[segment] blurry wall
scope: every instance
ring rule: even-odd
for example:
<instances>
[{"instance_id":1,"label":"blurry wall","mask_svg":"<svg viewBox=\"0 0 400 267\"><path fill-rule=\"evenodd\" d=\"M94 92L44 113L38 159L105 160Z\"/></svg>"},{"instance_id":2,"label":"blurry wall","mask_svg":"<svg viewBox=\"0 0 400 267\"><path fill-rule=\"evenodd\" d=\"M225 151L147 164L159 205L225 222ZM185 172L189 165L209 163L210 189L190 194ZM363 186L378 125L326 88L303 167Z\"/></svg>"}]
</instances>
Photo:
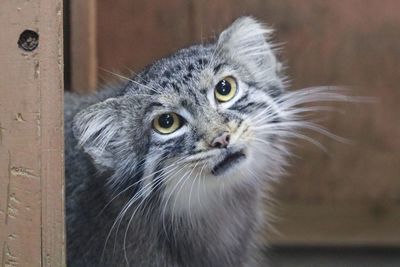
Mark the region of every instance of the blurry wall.
<instances>
[{"instance_id":1,"label":"blurry wall","mask_svg":"<svg viewBox=\"0 0 400 267\"><path fill-rule=\"evenodd\" d=\"M400 137L400 0L350 0L346 1L288 0L282 1L250 0L245 1L211 0L200 1L172 0L165 1L99 0L97 16L97 56L99 68L125 73L129 69L138 71L155 60L190 44L209 40L236 18L243 15L253 15L276 29L275 40L283 43L284 50L281 57L287 64L292 83L291 90L316 85L341 85L352 86L356 95L379 97L377 104L357 104L335 105L341 113L321 114L322 122L331 132L353 140L352 145L344 144L319 135L311 135L328 149L326 153L312 145L301 142L291 162L290 174L276 187L277 208L276 213L280 219L277 228L282 234L271 239L275 242L297 243L400 244ZM100 80L102 84L113 78L100 70Z\"/></svg>"}]
</instances>

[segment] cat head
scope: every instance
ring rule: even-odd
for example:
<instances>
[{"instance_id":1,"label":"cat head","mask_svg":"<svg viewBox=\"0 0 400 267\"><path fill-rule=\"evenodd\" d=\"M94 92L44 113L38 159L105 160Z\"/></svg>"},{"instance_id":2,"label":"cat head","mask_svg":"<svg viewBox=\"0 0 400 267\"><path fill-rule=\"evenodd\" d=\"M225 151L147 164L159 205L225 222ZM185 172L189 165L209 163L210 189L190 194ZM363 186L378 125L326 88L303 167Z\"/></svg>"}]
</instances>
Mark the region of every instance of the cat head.
<instances>
[{"instance_id":1,"label":"cat head","mask_svg":"<svg viewBox=\"0 0 400 267\"><path fill-rule=\"evenodd\" d=\"M74 120L74 133L84 151L89 154L99 168L110 170L113 174L109 179L109 185L119 190L127 185L135 184L141 197L149 195L157 191L166 199L175 198L184 206L188 202L196 202L188 195L197 194L207 199L215 192L234 186L253 184L266 177L274 177L281 172L287 151L281 142L282 134L270 127L288 119L281 106L284 93L284 83L281 73L281 66L276 57L269 39L272 30L250 17L244 17L235 21L232 25L222 32L214 43L194 46L181 50L169 57L158 61L128 82L122 95L96 104L78 113Z\"/></svg>"}]
</instances>

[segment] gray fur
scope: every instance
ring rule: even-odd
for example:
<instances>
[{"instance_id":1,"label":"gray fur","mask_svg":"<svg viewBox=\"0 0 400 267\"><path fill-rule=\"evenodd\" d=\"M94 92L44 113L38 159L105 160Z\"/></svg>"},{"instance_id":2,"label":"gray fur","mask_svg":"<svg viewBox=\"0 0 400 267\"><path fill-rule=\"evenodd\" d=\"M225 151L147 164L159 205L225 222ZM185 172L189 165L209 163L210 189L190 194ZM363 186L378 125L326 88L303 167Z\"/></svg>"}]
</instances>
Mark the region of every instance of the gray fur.
<instances>
[{"instance_id":1,"label":"gray fur","mask_svg":"<svg viewBox=\"0 0 400 267\"><path fill-rule=\"evenodd\" d=\"M168 267L225 266L266 266L260 256L262 247L256 240L261 226L269 219L263 215L262 199L265 195L262 190L283 173L289 151L287 144L287 138L303 137L294 131L305 126L316 127L303 121L300 116L303 111L297 105L318 100L334 100L340 97L328 90L316 89L291 93L285 91L279 65L268 40L271 31L253 19L248 17L239 19L223 32L215 43L189 47L158 61L122 86L101 91L91 96L79 96L67 93L65 97L65 127L68 266L164 266ZM152 129L151 122L155 115L167 111L173 111L182 115L188 121L175 135L161 136ZM209 95L215 84L225 76L234 76L238 82L238 95L231 103L219 104ZM246 160L225 175L215 177L211 172L212 166L226 151L246 150ZM232 145L226 149L211 149L207 145L224 130L232 134ZM210 160L199 159L203 155L212 155Z\"/></svg>"}]
</instances>

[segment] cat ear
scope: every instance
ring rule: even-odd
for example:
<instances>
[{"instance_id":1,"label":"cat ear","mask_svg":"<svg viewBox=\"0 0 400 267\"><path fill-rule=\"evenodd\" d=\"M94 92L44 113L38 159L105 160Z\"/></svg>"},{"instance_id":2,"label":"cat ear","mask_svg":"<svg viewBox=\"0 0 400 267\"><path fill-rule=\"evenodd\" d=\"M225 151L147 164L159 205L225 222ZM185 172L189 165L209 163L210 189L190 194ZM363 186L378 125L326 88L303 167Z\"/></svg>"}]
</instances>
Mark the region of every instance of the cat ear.
<instances>
[{"instance_id":1,"label":"cat ear","mask_svg":"<svg viewBox=\"0 0 400 267\"><path fill-rule=\"evenodd\" d=\"M220 34L217 46L225 56L229 57L240 63L246 64L252 74L256 75L257 80L261 81L265 79L273 77L272 75L277 76L277 73L280 71L281 65L277 60L273 52L271 45L268 40L273 30L260 23L251 17L241 17Z\"/></svg>"},{"instance_id":2,"label":"cat ear","mask_svg":"<svg viewBox=\"0 0 400 267\"><path fill-rule=\"evenodd\" d=\"M78 146L83 148L84 151L89 154L96 164L111 169L115 167L115 162L110 145L115 138L120 128L119 112L120 108L120 99L112 98L99 103L92 105L78 113L74 118L73 125L73 132L75 137L78 141Z\"/></svg>"}]
</instances>

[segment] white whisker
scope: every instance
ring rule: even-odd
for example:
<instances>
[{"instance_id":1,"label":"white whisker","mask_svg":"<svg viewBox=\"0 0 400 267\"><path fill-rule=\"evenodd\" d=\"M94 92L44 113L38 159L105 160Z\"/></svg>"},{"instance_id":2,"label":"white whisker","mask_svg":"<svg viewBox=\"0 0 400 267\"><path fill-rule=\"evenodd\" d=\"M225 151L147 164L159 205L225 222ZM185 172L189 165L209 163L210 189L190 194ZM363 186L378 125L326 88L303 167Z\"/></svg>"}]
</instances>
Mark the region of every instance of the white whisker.
<instances>
[{"instance_id":1,"label":"white whisker","mask_svg":"<svg viewBox=\"0 0 400 267\"><path fill-rule=\"evenodd\" d=\"M102 69L104 71L116 76L122 79L136 84L140 86L142 86L156 93L160 94L161 92L153 88L143 84L137 81L124 76L110 71L103 68L99 68Z\"/></svg>"}]
</instances>

